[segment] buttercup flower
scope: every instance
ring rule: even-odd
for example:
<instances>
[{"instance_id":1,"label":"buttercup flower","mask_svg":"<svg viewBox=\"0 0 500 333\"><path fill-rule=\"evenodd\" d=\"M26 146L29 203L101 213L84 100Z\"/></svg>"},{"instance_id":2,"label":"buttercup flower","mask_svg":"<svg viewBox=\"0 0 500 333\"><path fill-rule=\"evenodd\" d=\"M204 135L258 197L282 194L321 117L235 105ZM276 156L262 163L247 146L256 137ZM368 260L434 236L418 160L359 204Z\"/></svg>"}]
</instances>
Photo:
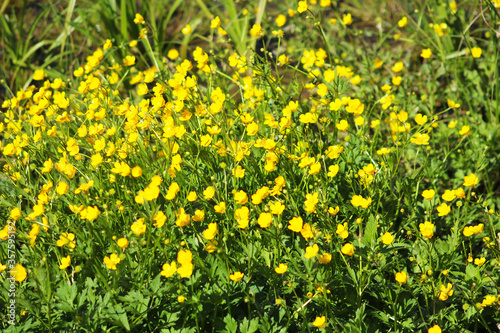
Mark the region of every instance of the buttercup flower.
<instances>
[{"instance_id":1,"label":"buttercup flower","mask_svg":"<svg viewBox=\"0 0 500 333\"><path fill-rule=\"evenodd\" d=\"M442 333L442 332L441 328L437 325L433 325L435 326L429 328L428 331L428 333Z\"/></svg>"},{"instance_id":2,"label":"buttercup flower","mask_svg":"<svg viewBox=\"0 0 500 333\"><path fill-rule=\"evenodd\" d=\"M464 177L464 181L463 186L470 187L472 187L478 184L479 178L474 175L473 173L469 175Z\"/></svg>"},{"instance_id":3,"label":"buttercup flower","mask_svg":"<svg viewBox=\"0 0 500 333\"><path fill-rule=\"evenodd\" d=\"M110 257L106 256L103 260L107 268L111 270L115 270L117 269L116 265L121 261L120 257L119 257L114 253L109 256Z\"/></svg>"},{"instance_id":4,"label":"buttercup flower","mask_svg":"<svg viewBox=\"0 0 500 333\"><path fill-rule=\"evenodd\" d=\"M347 243L342 247L341 252L346 255L351 256L354 254L354 247L351 243Z\"/></svg>"},{"instance_id":5,"label":"buttercup flower","mask_svg":"<svg viewBox=\"0 0 500 333\"><path fill-rule=\"evenodd\" d=\"M13 269L10 270L10 275L13 276L16 282L22 282L26 279L27 275L27 272L25 268L20 264L16 264Z\"/></svg>"},{"instance_id":6,"label":"buttercup flower","mask_svg":"<svg viewBox=\"0 0 500 333\"><path fill-rule=\"evenodd\" d=\"M284 274L287 270L288 266L285 264L281 263L280 265L279 263L279 266L275 268L275 272L279 274Z\"/></svg>"},{"instance_id":7,"label":"buttercup flower","mask_svg":"<svg viewBox=\"0 0 500 333\"><path fill-rule=\"evenodd\" d=\"M304 257L308 259L312 258L316 256L319 250L319 248L317 244L312 245L314 246L310 246L306 247L306 252L304 256Z\"/></svg>"},{"instance_id":8,"label":"buttercup flower","mask_svg":"<svg viewBox=\"0 0 500 333\"><path fill-rule=\"evenodd\" d=\"M389 245L393 242L394 238L389 232L387 232L382 236L382 240L383 244L388 245Z\"/></svg>"},{"instance_id":9,"label":"buttercup flower","mask_svg":"<svg viewBox=\"0 0 500 333\"><path fill-rule=\"evenodd\" d=\"M318 328L322 328L325 327L326 323L326 317L324 316L320 316L322 317L316 317L316 318L313 323L314 326Z\"/></svg>"},{"instance_id":10,"label":"buttercup flower","mask_svg":"<svg viewBox=\"0 0 500 333\"><path fill-rule=\"evenodd\" d=\"M422 223L419 224L419 228L421 233L423 237L428 238L432 238L434 234L434 224L430 223L429 221L425 221L422 225Z\"/></svg>"},{"instance_id":11,"label":"buttercup flower","mask_svg":"<svg viewBox=\"0 0 500 333\"><path fill-rule=\"evenodd\" d=\"M407 282L407 280L408 276L407 276L406 272L402 271L401 272L397 272L395 276L395 280L401 284L403 284Z\"/></svg>"},{"instance_id":12,"label":"buttercup flower","mask_svg":"<svg viewBox=\"0 0 500 333\"><path fill-rule=\"evenodd\" d=\"M244 276L244 273L237 271L236 272L232 274L229 276L231 280L236 282L241 280Z\"/></svg>"},{"instance_id":13,"label":"buttercup flower","mask_svg":"<svg viewBox=\"0 0 500 333\"><path fill-rule=\"evenodd\" d=\"M323 254L318 256L318 260L323 264L328 264L332 259L332 255L328 253L323 253Z\"/></svg>"},{"instance_id":14,"label":"buttercup flower","mask_svg":"<svg viewBox=\"0 0 500 333\"><path fill-rule=\"evenodd\" d=\"M61 260L61 265L59 265L59 269L63 270L64 269L65 269L71 265L71 257L68 255L67 257L63 257Z\"/></svg>"},{"instance_id":15,"label":"buttercup flower","mask_svg":"<svg viewBox=\"0 0 500 333\"><path fill-rule=\"evenodd\" d=\"M432 200L435 194L435 191L432 189L427 190L423 191L422 195L425 199L430 200Z\"/></svg>"}]
</instances>

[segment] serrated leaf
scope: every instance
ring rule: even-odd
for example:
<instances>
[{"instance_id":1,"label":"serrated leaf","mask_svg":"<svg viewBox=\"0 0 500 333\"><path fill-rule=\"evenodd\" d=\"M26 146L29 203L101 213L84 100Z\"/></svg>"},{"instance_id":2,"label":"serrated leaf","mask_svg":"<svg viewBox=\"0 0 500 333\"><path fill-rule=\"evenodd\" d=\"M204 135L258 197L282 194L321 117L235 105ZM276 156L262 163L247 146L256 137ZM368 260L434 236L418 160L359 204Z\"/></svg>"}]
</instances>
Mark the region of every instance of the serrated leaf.
<instances>
[{"instance_id":1,"label":"serrated leaf","mask_svg":"<svg viewBox=\"0 0 500 333\"><path fill-rule=\"evenodd\" d=\"M466 280L473 280L477 281L480 280L479 270L478 267L475 266L471 264L468 264L466 268Z\"/></svg>"},{"instance_id":2,"label":"serrated leaf","mask_svg":"<svg viewBox=\"0 0 500 333\"><path fill-rule=\"evenodd\" d=\"M225 324L226 322L225 330L226 332L235 333L237 332L238 326L237 321L228 314L224 319Z\"/></svg>"}]
</instances>

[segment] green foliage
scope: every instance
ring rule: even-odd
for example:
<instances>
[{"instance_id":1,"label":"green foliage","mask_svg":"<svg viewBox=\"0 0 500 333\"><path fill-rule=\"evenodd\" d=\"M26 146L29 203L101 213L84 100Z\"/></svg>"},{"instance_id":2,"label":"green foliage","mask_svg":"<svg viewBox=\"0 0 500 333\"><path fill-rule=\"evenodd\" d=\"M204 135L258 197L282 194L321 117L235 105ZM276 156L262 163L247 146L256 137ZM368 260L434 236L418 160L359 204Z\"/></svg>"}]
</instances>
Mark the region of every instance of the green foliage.
<instances>
[{"instance_id":1,"label":"green foliage","mask_svg":"<svg viewBox=\"0 0 500 333\"><path fill-rule=\"evenodd\" d=\"M166 7L162 1L103 0L35 3L28 0L0 8L0 69L3 86L0 99L0 280L4 290L12 289L10 275L15 276L15 326L9 323L8 308L12 295L0 293L1 328L9 332L307 332L321 330L328 332L439 332L494 332L499 321L500 206L500 118L498 58L498 10L492 2L335 2L301 2L173 1Z\"/></svg>"}]
</instances>

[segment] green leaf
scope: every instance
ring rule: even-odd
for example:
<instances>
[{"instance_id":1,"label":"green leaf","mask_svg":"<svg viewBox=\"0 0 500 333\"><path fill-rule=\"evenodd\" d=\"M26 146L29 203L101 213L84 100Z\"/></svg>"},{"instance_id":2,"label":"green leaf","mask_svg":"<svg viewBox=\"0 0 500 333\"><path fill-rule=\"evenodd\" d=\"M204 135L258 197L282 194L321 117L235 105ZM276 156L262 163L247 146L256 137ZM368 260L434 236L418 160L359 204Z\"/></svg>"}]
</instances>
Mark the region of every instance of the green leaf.
<instances>
[{"instance_id":1,"label":"green leaf","mask_svg":"<svg viewBox=\"0 0 500 333\"><path fill-rule=\"evenodd\" d=\"M224 319L224 321L226 324L225 328L225 332L234 333L236 333L238 328L238 326L237 321L228 314Z\"/></svg>"},{"instance_id":2,"label":"green leaf","mask_svg":"<svg viewBox=\"0 0 500 333\"><path fill-rule=\"evenodd\" d=\"M241 332L244 333L252 333L257 331L259 327L259 319L257 318L255 318L250 321L246 318L244 318L239 327Z\"/></svg>"},{"instance_id":3,"label":"green leaf","mask_svg":"<svg viewBox=\"0 0 500 333\"><path fill-rule=\"evenodd\" d=\"M468 264L466 268L466 280L472 280L479 281L480 279L479 268L475 266L472 264Z\"/></svg>"},{"instance_id":4,"label":"green leaf","mask_svg":"<svg viewBox=\"0 0 500 333\"><path fill-rule=\"evenodd\" d=\"M372 242L376 240L377 236L377 222L374 216L372 215L371 215L367 224L365 228L365 234L364 232L363 242L367 245L371 245Z\"/></svg>"}]
</instances>

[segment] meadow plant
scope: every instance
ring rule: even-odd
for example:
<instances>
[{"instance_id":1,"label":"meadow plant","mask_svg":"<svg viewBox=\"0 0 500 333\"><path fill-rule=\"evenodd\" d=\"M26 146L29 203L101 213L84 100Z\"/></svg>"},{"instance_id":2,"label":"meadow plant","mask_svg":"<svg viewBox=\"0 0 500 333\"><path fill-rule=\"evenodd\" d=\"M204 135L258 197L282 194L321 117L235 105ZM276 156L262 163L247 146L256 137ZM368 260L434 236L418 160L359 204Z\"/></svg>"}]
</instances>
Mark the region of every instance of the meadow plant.
<instances>
[{"instance_id":1,"label":"meadow plant","mask_svg":"<svg viewBox=\"0 0 500 333\"><path fill-rule=\"evenodd\" d=\"M41 66L34 68L26 84L0 101L0 283L9 291L12 276L15 281L16 317L8 322L9 293L0 293L3 328L18 332L211 332L310 332L494 332L500 321L500 234L499 201L500 112L498 62L499 9L495 2L431 1L421 6L416 2L378 13L376 5L345 4L324 1L238 3L224 0L220 7L195 2L210 20L193 19L172 33L175 39L164 45L162 26L150 12L140 12L100 43L72 71L61 74Z\"/></svg>"}]
</instances>

